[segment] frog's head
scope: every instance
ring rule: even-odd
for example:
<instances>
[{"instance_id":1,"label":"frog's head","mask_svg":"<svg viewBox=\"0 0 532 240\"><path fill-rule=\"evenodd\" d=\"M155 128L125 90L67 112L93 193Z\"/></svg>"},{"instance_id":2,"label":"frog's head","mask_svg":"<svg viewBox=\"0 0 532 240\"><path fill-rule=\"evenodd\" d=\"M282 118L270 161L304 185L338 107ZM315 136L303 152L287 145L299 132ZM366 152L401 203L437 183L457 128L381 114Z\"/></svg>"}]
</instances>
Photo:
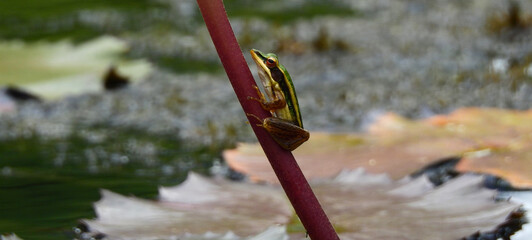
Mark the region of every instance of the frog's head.
<instances>
[{"instance_id":1,"label":"frog's head","mask_svg":"<svg viewBox=\"0 0 532 240\"><path fill-rule=\"evenodd\" d=\"M265 70L277 67L279 67L279 64L277 55L273 53L269 53L265 54L258 50L254 49L253 48L250 52L253 59L259 67L264 69Z\"/></svg>"},{"instance_id":2,"label":"frog's head","mask_svg":"<svg viewBox=\"0 0 532 240\"><path fill-rule=\"evenodd\" d=\"M278 59L275 53L271 53L265 54L258 50L252 49L250 51L252 58L256 64L258 69L258 74L261 80L262 84L264 88L269 88L275 83L270 69L273 68L278 67ZM271 92L266 92L270 95L271 95Z\"/></svg>"}]
</instances>

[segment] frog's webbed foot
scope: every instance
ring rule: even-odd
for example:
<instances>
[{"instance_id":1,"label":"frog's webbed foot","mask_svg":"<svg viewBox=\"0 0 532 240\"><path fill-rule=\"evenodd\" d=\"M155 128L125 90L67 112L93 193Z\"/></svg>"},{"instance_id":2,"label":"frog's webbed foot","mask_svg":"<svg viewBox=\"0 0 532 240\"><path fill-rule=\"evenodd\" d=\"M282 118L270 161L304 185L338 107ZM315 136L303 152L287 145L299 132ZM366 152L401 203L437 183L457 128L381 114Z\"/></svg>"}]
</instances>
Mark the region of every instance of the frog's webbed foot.
<instances>
[{"instance_id":1,"label":"frog's webbed foot","mask_svg":"<svg viewBox=\"0 0 532 240\"><path fill-rule=\"evenodd\" d=\"M268 111L273 111L279 109L280 109L286 106L286 102L283 96L275 92L277 91L272 91L274 96L273 96L273 100L269 101L264 97L264 95L257 86L253 86L256 90L259 97L259 98L248 96L247 99L256 101L260 103L262 108Z\"/></svg>"},{"instance_id":2,"label":"frog's webbed foot","mask_svg":"<svg viewBox=\"0 0 532 240\"><path fill-rule=\"evenodd\" d=\"M266 100L264 96L258 87L259 86L254 85L253 87L256 91L258 96L260 97L258 98L257 98L249 96L247 98L248 100L252 100L257 101L262 104L262 102L266 102Z\"/></svg>"}]
</instances>

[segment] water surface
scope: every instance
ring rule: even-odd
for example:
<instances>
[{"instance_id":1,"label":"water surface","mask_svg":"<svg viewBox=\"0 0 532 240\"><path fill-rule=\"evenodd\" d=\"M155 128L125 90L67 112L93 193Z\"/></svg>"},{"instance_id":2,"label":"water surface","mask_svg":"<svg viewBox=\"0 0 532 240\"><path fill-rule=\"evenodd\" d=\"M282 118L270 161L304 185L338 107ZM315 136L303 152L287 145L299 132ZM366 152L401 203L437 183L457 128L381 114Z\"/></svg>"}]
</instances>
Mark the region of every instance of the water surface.
<instances>
[{"instance_id":1,"label":"water surface","mask_svg":"<svg viewBox=\"0 0 532 240\"><path fill-rule=\"evenodd\" d=\"M158 185L168 186L177 184L184 180L189 170L206 174L217 154L207 148L185 148L183 144L170 137L151 136L138 131L109 131L113 133L104 141L94 143L79 136L73 136L63 139L44 139L37 137L30 137L23 139L5 140L0 143L0 224L0 233L15 233L23 239L71 239L75 236L72 230L77 224L79 219L96 217L91 205L100 198L99 189L108 189L118 193L152 199L156 197ZM137 152L142 144L149 144L144 153ZM135 141L137 145L131 146Z\"/></svg>"}]
</instances>

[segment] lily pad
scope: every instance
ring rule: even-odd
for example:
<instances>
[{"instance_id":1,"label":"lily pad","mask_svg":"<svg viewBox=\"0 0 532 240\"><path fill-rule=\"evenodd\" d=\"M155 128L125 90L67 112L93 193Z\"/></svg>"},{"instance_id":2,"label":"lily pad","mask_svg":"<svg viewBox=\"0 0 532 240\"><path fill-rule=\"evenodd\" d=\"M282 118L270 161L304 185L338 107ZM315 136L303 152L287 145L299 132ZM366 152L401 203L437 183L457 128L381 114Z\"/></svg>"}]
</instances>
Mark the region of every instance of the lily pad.
<instances>
[{"instance_id":1,"label":"lily pad","mask_svg":"<svg viewBox=\"0 0 532 240\"><path fill-rule=\"evenodd\" d=\"M482 187L482 177L477 175L462 175L436 188L424 177L394 181L385 175L366 174L362 168L354 171L344 171L334 179L315 182L312 185L325 210L342 239L407 239L412 240L420 239L444 240L459 239L480 232L490 231L505 221L506 217L519 208L519 204L512 201L495 201L496 192ZM94 220L84 220L88 227L90 235L105 235L107 239L211 239L206 236L218 236L218 239L256 239L257 235L265 234L280 225L285 226L289 229L297 229L298 224L288 201L280 187L247 183L237 183L219 179L210 179L191 173L186 181L179 186L159 189L160 196L158 202L123 196L106 190L102 190L102 199L94 205L98 218ZM304 229L294 230L268 239L305 239Z\"/></svg>"},{"instance_id":2,"label":"lily pad","mask_svg":"<svg viewBox=\"0 0 532 240\"><path fill-rule=\"evenodd\" d=\"M293 152L307 178L321 178L334 176L344 169L352 169L363 167L372 173L387 173L394 179L399 179L441 159L458 156L464 158L457 166L457 170L489 173L507 179L517 187L532 187L532 110L521 111L487 108L464 108L447 115L440 115L420 120L410 120L391 113L383 115L371 125L366 133L348 134L312 133L309 141ZM278 182L267 160L259 146L255 144L241 144L237 149L224 151L224 157L230 167L249 176L255 181Z\"/></svg>"},{"instance_id":3,"label":"lily pad","mask_svg":"<svg viewBox=\"0 0 532 240\"><path fill-rule=\"evenodd\" d=\"M52 99L67 95L76 94L84 92L93 92L102 90L102 78L111 65L116 65L119 72L132 77L132 81L138 81L147 75L151 69L151 65L146 60L126 60L121 57L129 48L126 42L110 36L104 36L85 43L76 45L67 40L54 43L43 42L27 43L15 41L0 42L0 73L0 85L15 85L39 96Z\"/></svg>"}]
</instances>

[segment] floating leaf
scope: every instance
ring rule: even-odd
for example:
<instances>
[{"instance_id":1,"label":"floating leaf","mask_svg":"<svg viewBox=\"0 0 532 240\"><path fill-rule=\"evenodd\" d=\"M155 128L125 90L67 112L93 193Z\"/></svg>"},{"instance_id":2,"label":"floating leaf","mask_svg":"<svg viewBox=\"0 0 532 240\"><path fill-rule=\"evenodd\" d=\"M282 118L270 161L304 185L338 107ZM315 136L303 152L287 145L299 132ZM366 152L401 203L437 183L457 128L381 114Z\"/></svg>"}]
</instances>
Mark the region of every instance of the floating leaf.
<instances>
[{"instance_id":1,"label":"floating leaf","mask_svg":"<svg viewBox=\"0 0 532 240\"><path fill-rule=\"evenodd\" d=\"M412 121L390 113L382 116L364 134L338 134L312 133L309 141L293 152L306 176L310 178L332 177L343 169L352 169L363 167L372 173L387 173L394 179L399 179L441 159L457 156L465 157L457 166L458 170L490 173L509 180L517 187L532 187L532 110L522 111L482 108L464 108L447 115L440 115L417 121ZM251 144L242 144L237 149L224 152L225 160L231 168L248 175L255 181L277 182L276 178L259 146Z\"/></svg>"},{"instance_id":2,"label":"floating leaf","mask_svg":"<svg viewBox=\"0 0 532 240\"><path fill-rule=\"evenodd\" d=\"M478 231L484 232L492 230L505 221L506 217L518 208L518 204L511 201L494 201L496 192L482 187L482 177L477 175L462 175L436 188L424 177L394 181L385 175L374 175L365 173L362 169L349 172L344 171L333 180L323 180L313 183L313 188L342 239L399 239L420 240L459 239L473 234ZM279 224L285 225L290 229L297 229L298 222L292 222L295 217L280 187L208 179L192 173L184 183L175 187L159 189L160 201L151 201L130 197L125 197L106 190L102 191L102 198L95 206L98 219L85 221L93 235L104 234L107 239L214 239L248 239L260 239L261 234L272 234L269 239L287 239L283 228L274 227ZM302 230L289 232L290 239L304 239L306 233Z\"/></svg>"},{"instance_id":3,"label":"floating leaf","mask_svg":"<svg viewBox=\"0 0 532 240\"><path fill-rule=\"evenodd\" d=\"M125 197L106 190L102 190L102 199L95 204L98 221L85 221L92 229L105 234L112 239L130 238L139 239L152 239L158 237L162 238L172 236L184 237L189 235L196 236L209 232L215 233L223 236L230 233L245 236L259 233L276 224L286 224L291 219L292 211L289 204L282 193L278 188L222 181L212 181L192 173L185 182L174 188L159 188L160 201L156 202L144 200L133 197Z\"/></svg>"},{"instance_id":4,"label":"floating leaf","mask_svg":"<svg viewBox=\"0 0 532 240\"><path fill-rule=\"evenodd\" d=\"M79 45L75 45L71 42L66 40L55 43L40 42L32 43L26 43L19 41L0 42L0 73L0 85L12 84L46 99L52 99L67 95L89 92L101 91L102 87L101 80L109 66L116 65L121 73L132 77L132 81L138 81L147 75L151 70L151 66L146 60L127 60L120 57L130 48L126 42L111 36L103 36Z\"/></svg>"}]
</instances>

